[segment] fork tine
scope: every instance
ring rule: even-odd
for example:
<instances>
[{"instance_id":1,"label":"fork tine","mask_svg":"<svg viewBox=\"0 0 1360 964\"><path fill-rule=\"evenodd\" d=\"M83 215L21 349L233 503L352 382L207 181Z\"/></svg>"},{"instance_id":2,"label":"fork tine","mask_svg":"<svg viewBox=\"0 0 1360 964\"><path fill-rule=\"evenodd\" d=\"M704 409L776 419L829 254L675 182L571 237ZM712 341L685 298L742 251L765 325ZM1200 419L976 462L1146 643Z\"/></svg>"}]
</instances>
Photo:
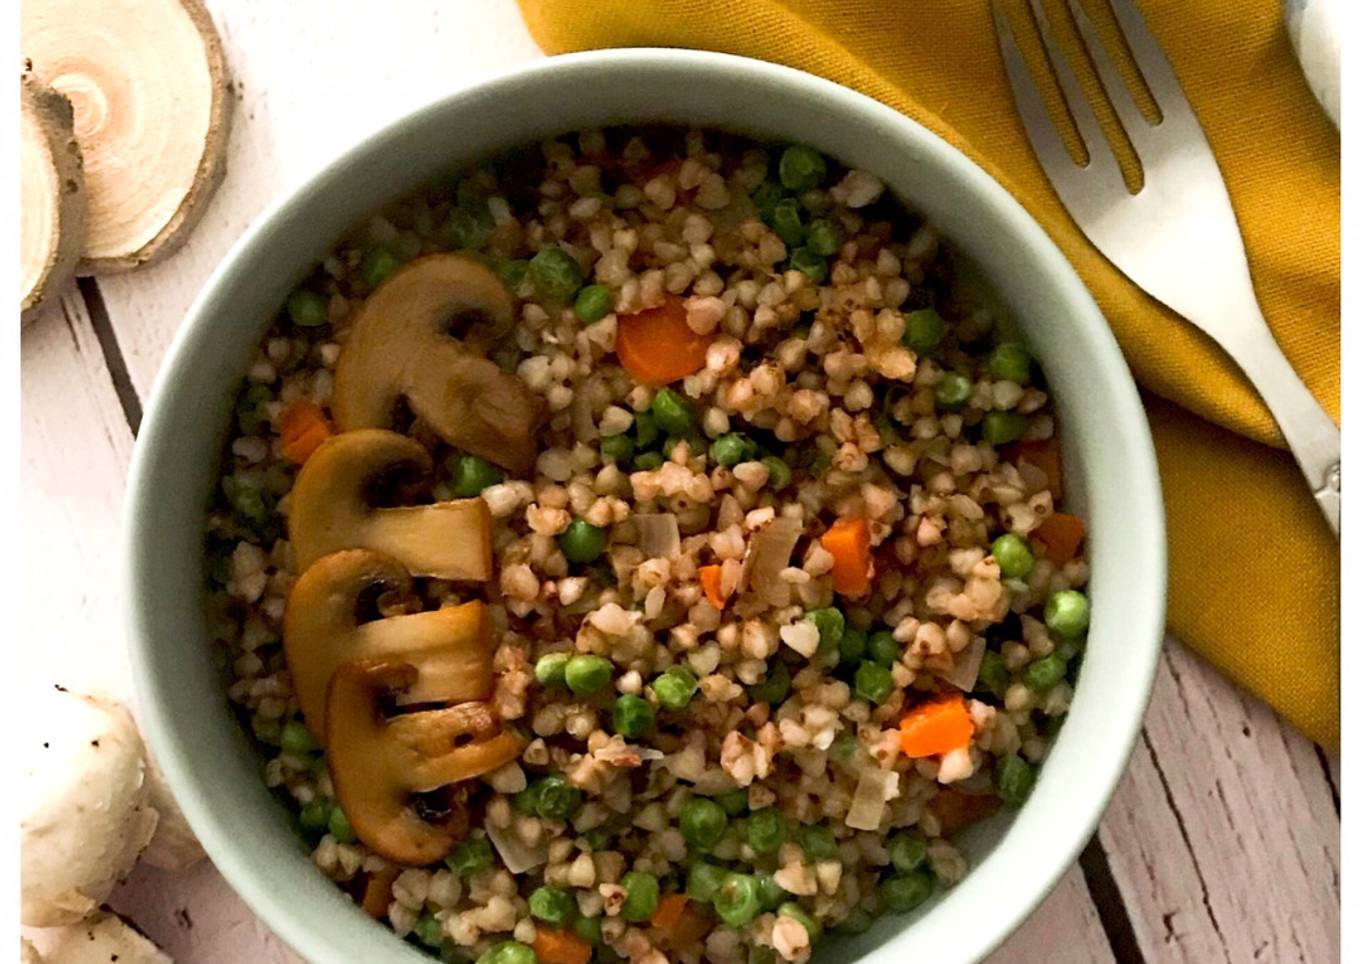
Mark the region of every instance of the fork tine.
<instances>
[{"instance_id":1,"label":"fork tine","mask_svg":"<svg viewBox=\"0 0 1360 964\"><path fill-rule=\"evenodd\" d=\"M1137 105L1101 39L1081 0L1067 0L1068 6L1105 91L1129 139L1139 153L1145 155L1155 146L1147 135L1151 126Z\"/></svg>"},{"instance_id":2,"label":"fork tine","mask_svg":"<svg viewBox=\"0 0 1360 964\"><path fill-rule=\"evenodd\" d=\"M1164 118L1174 112L1184 112L1190 116L1194 116L1172 66L1136 5L1130 0L1109 0L1111 8L1120 26L1133 59Z\"/></svg>"},{"instance_id":3,"label":"fork tine","mask_svg":"<svg viewBox=\"0 0 1360 964\"><path fill-rule=\"evenodd\" d=\"M1054 38L1043 4L1043 0L1029 0L1038 29L1039 35L1066 103L1090 158L1090 167L1101 169L1117 168L1117 163L1096 117L1063 51Z\"/></svg>"},{"instance_id":4,"label":"fork tine","mask_svg":"<svg viewBox=\"0 0 1360 964\"><path fill-rule=\"evenodd\" d=\"M1051 180L1080 173L1082 169L1075 163L1063 142L1037 87L1016 41L1011 24L1001 5L1001 0L992 0L992 11L1003 62L1022 123L1041 165Z\"/></svg>"}]
</instances>

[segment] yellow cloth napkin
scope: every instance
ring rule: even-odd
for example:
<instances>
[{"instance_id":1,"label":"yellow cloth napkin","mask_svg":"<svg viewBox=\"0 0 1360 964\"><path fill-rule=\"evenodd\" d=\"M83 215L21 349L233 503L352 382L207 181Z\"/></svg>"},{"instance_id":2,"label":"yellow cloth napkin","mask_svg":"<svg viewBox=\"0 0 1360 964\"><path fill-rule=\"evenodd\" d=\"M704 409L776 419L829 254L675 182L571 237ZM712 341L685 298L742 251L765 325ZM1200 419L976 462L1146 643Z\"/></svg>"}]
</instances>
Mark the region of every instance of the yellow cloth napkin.
<instances>
[{"instance_id":1,"label":"yellow cloth napkin","mask_svg":"<svg viewBox=\"0 0 1360 964\"><path fill-rule=\"evenodd\" d=\"M519 0L531 33L547 53L622 46L674 46L717 50L784 63L853 87L909 115L976 160L1023 203L1057 242L1097 298L1146 394L1161 471L1170 532L1170 630L1298 725L1309 737L1333 747L1339 742L1339 550L1258 397L1228 359L1201 334L1140 291L1084 239L1042 174L1015 113L984 0ZM1173 64L1215 151L1241 222L1259 300L1286 354L1332 417L1339 416L1339 137L1313 100L1291 52L1278 0L1137 0ZM1019 0L1006 0L1023 39L1034 45L1032 23ZM1070 35L1071 22L1063 3L1047 3L1055 28Z\"/></svg>"}]
</instances>

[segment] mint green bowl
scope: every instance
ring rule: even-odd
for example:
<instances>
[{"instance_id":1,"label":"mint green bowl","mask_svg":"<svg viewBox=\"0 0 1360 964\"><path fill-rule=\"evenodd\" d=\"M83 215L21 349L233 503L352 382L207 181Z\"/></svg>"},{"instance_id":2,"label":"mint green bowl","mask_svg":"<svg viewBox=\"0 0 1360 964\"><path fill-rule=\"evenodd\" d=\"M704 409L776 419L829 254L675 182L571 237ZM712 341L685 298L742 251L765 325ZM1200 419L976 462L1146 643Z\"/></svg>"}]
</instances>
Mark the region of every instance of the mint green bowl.
<instances>
[{"instance_id":1,"label":"mint green bowl","mask_svg":"<svg viewBox=\"0 0 1360 964\"><path fill-rule=\"evenodd\" d=\"M1161 643L1165 601L1164 522L1149 428L1127 366L1099 310L1063 256L1020 205L971 161L911 120L868 98L805 73L752 60L700 52L652 49L601 52L553 58L444 98L394 123L343 155L259 219L229 253L200 294L172 344L153 391L134 454L127 511L126 598L142 725L192 826L220 871L270 928L307 960L321 964L430 961L365 915L314 867L287 811L262 784L259 759L232 713L212 660L203 611L202 528L229 422L234 387L285 295L343 234L386 202L417 189L453 167L575 128L649 120L723 127L758 137L807 142L845 162L879 174L909 205L927 216L990 286L1043 362L1059 410L1069 490L1090 521L1093 615L1088 649L1071 711L1028 803L1015 818L996 817L967 831L962 841L973 867L964 881L910 916L884 918L866 935L826 944L818 961L976 961L999 944L1049 893L1093 832L1126 764L1150 691Z\"/></svg>"}]
</instances>

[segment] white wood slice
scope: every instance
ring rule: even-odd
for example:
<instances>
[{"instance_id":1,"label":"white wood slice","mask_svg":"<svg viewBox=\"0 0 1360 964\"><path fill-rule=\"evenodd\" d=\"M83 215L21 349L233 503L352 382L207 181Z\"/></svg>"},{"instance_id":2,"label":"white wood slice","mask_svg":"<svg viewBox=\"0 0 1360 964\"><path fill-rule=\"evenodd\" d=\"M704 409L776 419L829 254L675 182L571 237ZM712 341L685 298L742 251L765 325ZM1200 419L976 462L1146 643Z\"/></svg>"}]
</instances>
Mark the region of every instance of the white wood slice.
<instances>
[{"instance_id":1,"label":"white wood slice","mask_svg":"<svg viewBox=\"0 0 1360 964\"><path fill-rule=\"evenodd\" d=\"M1072 867L1046 900L1005 944L988 958L987 964L1038 964L1112 964L1116 960L1079 867Z\"/></svg>"},{"instance_id":2,"label":"white wood slice","mask_svg":"<svg viewBox=\"0 0 1360 964\"><path fill-rule=\"evenodd\" d=\"M1337 959L1339 944L1339 818L1314 746L1282 723L1271 709L1233 686L1200 658L1175 641L1169 640L1143 733L1128 772L1102 824L1099 834L1140 944L1149 960L1199 963L1215 961L1325 962Z\"/></svg>"}]
</instances>

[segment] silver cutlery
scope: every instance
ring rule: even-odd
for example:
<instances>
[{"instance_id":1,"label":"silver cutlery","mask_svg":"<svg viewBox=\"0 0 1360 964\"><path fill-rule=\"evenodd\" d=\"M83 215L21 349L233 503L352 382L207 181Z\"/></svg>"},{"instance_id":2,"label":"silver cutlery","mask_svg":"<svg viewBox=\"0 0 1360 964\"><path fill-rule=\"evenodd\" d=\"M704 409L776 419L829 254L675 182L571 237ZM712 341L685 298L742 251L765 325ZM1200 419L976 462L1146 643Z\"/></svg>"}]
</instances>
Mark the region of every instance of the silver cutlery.
<instances>
[{"instance_id":1,"label":"silver cutlery","mask_svg":"<svg viewBox=\"0 0 1360 964\"><path fill-rule=\"evenodd\" d=\"M1269 408L1334 533L1340 530L1340 432L1286 359L1271 332L1255 295L1239 228L1217 162L1169 62L1132 0L1108 0L1127 46L1162 117L1151 123L1140 110L1079 0L1066 1L1099 80L1143 168L1143 184L1136 194L1128 189L1115 156L1071 66L1054 37L1041 0L1029 0L1039 35L1089 160L1079 166L1064 145L1024 59L1000 0L991 1L1003 61L1022 122L1043 170L1071 216L1092 243L1134 283L1213 338L1241 368Z\"/></svg>"}]
</instances>

